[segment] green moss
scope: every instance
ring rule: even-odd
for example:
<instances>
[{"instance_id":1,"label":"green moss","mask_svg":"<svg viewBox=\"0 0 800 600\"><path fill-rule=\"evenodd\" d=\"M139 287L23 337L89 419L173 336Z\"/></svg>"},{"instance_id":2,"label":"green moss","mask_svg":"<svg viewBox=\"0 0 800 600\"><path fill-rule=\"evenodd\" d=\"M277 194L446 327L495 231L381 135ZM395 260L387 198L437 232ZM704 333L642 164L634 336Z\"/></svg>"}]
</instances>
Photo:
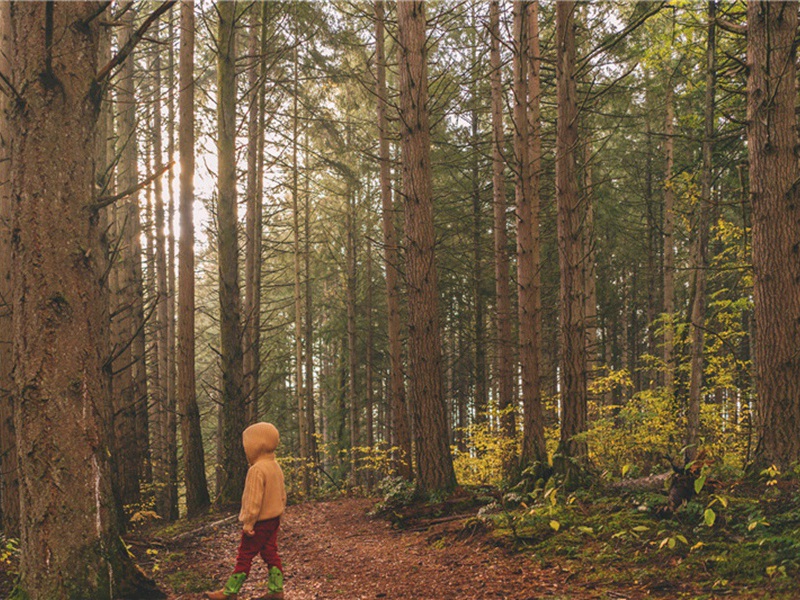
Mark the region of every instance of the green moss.
<instances>
[{"instance_id":1,"label":"green moss","mask_svg":"<svg viewBox=\"0 0 800 600\"><path fill-rule=\"evenodd\" d=\"M166 581L176 593L198 593L206 591L219 586L218 582L208 576L207 574L192 570L184 570L170 574L166 576Z\"/></svg>"}]
</instances>

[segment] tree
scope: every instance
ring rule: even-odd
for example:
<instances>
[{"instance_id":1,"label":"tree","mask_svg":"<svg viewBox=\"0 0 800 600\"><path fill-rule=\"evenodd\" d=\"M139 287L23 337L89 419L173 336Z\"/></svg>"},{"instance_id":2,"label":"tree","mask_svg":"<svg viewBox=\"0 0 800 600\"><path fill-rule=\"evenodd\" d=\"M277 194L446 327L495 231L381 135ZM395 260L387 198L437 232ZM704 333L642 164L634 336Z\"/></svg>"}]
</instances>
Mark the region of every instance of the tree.
<instances>
[{"instance_id":1,"label":"tree","mask_svg":"<svg viewBox=\"0 0 800 600\"><path fill-rule=\"evenodd\" d=\"M392 197L388 124L386 114L387 107L386 66L384 35L385 21L383 0L377 0L375 4L376 38L376 88L379 143L380 185L385 270L389 356L390 364L389 375L390 379L389 388L392 405L391 413L398 454L395 458L395 464L399 474L407 479L411 479L411 439L408 417L403 368L401 329L398 244L395 220L395 210Z\"/></svg>"},{"instance_id":2,"label":"tree","mask_svg":"<svg viewBox=\"0 0 800 600\"><path fill-rule=\"evenodd\" d=\"M688 460L692 460L697 452L704 359L703 353L706 312L706 295L709 235L712 198L712 172L716 75L716 0L709 0L708 5L708 14L706 60L706 86L704 104L704 134L702 148L703 163L702 167L701 194L696 222L694 245L692 252L692 265L694 269L693 287L694 291L691 308L691 367L687 421L686 456Z\"/></svg>"},{"instance_id":3,"label":"tree","mask_svg":"<svg viewBox=\"0 0 800 600\"><path fill-rule=\"evenodd\" d=\"M156 418L152 425L155 430L153 436L152 461L155 481L158 486L156 508L159 515L163 518L169 518L172 511L173 501L169 478L170 449L168 442L168 416L169 411L167 393L169 373L169 350L168 269L165 226L165 210L162 177L156 175L154 181L155 268L156 298L156 349L157 359L156 372L158 384L153 391ZM153 173L157 174L163 172L162 108L161 71L162 67L159 29L155 27L152 34L155 43L153 48L152 69L154 81L152 133L153 143Z\"/></svg>"},{"instance_id":4,"label":"tree","mask_svg":"<svg viewBox=\"0 0 800 600\"><path fill-rule=\"evenodd\" d=\"M102 600L123 597L151 598L164 597L136 568L119 536L111 486L107 423L111 416L108 333L108 292L104 282L105 252L95 189L95 139L105 78L98 78L99 2L71 4L31 3L12 6L10 50L11 80L16 98L15 107L9 112L11 192L13 206L12 275L14 394L17 450L20 460L21 538L20 579L13 597L35 600L90 597ZM41 241L60 240L57 245Z\"/></svg>"},{"instance_id":5,"label":"tree","mask_svg":"<svg viewBox=\"0 0 800 600\"><path fill-rule=\"evenodd\" d=\"M756 455L757 465L774 464L784 469L800 459L800 357L797 352L797 341L800 337L800 208L798 184L796 113L796 44L798 14L796 4L750 0L747 5L748 120L747 133L750 162L750 194L752 205L752 239L756 332L754 347L758 401L759 439Z\"/></svg>"},{"instance_id":6,"label":"tree","mask_svg":"<svg viewBox=\"0 0 800 600\"><path fill-rule=\"evenodd\" d=\"M221 443L217 484L218 502L223 504L237 502L243 489L247 466L246 457L240 440L245 424L245 406L243 394L243 354L241 328L241 307L238 274L237 197L236 188L236 67L236 34L235 27L238 5L235 1L217 3L219 19L217 84L218 150L219 177L217 210L219 277L220 326L220 357L222 368Z\"/></svg>"},{"instance_id":7,"label":"tree","mask_svg":"<svg viewBox=\"0 0 800 600\"><path fill-rule=\"evenodd\" d=\"M204 453L195 388L195 292L194 269L194 227L193 216L195 160L194 153L194 57L195 33L194 2L184 0L181 4L181 35L179 75L179 108L180 126L179 130L180 180L180 216L178 313L177 334L177 382L176 389L179 409L181 413L181 432L183 448L187 515L191 517L202 513L210 505L205 469Z\"/></svg>"},{"instance_id":8,"label":"tree","mask_svg":"<svg viewBox=\"0 0 800 600\"><path fill-rule=\"evenodd\" d=\"M558 113L556 139L556 196L558 215L558 239L560 274L561 352L560 356L562 408L560 443L558 453L561 457L559 469L570 478L576 475L574 466L580 467L587 457L587 443L578 436L587 429L587 388L584 309L582 274L583 249L581 232L582 212L577 188L575 152L577 147L577 104L575 74L576 65L575 12L578 6L576 2L565 0L556 4L556 33L557 55L556 72Z\"/></svg>"},{"instance_id":9,"label":"tree","mask_svg":"<svg viewBox=\"0 0 800 600\"><path fill-rule=\"evenodd\" d=\"M422 493L453 490L456 482L450 450L442 382L441 342L438 311L438 279L435 259L430 152L430 130L427 104L428 98L425 3L417 0L397 3L398 18L400 77L400 115L406 247L406 275L408 290L410 372L414 372L412 410L415 428L417 484Z\"/></svg>"},{"instance_id":10,"label":"tree","mask_svg":"<svg viewBox=\"0 0 800 600\"><path fill-rule=\"evenodd\" d=\"M0 89L0 507L2 529L6 537L18 536L19 516L18 461L15 445L14 419L12 387L12 318L10 298L11 294L10 281L12 263L10 222L12 215L9 170L10 141L6 118L11 91L3 85ZM10 3L1 3L0 8L0 73L9 73L8 55L10 51L11 21Z\"/></svg>"},{"instance_id":11,"label":"tree","mask_svg":"<svg viewBox=\"0 0 800 600\"><path fill-rule=\"evenodd\" d=\"M665 102L666 106L664 150L666 163L664 188L663 231L664 240L663 257L663 303L666 322L664 328L664 352L663 356L665 365L664 384L668 393L674 393L674 384L675 366L673 353L674 349L674 308L675 246L674 235L675 215L674 211L675 197L673 176L674 162L674 93L671 81L667 89Z\"/></svg>"},{"instance_id":12,"label":"tree","mask_svg":"<svg viewBox=\"0 0 800 600\"><path fill-rule=\"evenodd\" d=\"M521 249L519 264L525 267L526 274L519 273L520 297L520 312L522 383L524 416L523 425L522 466L536 466L539 475L548 465L541 400L540 362L542 337L541 314L540 207L540 181L542 166L541 117L540 106L541 84L540 78L541 60L539 41L539 8L537 0L524 4L519 9L525 12L522 25L527 29L524 36L527 46L524 53L529 61L526 111L528 120L527 151L529 185L527 190L529 198L523 206L518 205L519 227L522 233L518 233L518 249Z\"/></svg>"},{"instance_id":13,"label":"tree","mask_svg":"<svg viewBox=\"0 0 800 600\"><path fill-rule=\"evenodd\" d=\"M489 25L490 45L492 116L492 155L493 173L492 186L493 190L495 286L497 351L496 362L498 394L498 405L503 406L511 406L513 390L512 340L511 327L511 304L506 207L506 197L503 150L504 143L503 120L503 97L501 73L499 3L493 0L490 4L490 21ZM477 414L477 419L484 419L483 415Z\"/></svg>"},{"instance_id":14,"label":"tree","mask_svg":"<svg viewBox=\"0 0 800 600\"><path fill-rule=\"evenodd\" d=\"M259 382L260 368L260 320L262 225L264 106L264 90L266 75L266 18L267 2L251 6L251 19L248 43L248 53L252 56L249 68L248 86L251 92L248 121L248 147L246 235L244 326L244 388L243 392L247 405L248 424L258 421Z\"/></svg>"}]
</instances>

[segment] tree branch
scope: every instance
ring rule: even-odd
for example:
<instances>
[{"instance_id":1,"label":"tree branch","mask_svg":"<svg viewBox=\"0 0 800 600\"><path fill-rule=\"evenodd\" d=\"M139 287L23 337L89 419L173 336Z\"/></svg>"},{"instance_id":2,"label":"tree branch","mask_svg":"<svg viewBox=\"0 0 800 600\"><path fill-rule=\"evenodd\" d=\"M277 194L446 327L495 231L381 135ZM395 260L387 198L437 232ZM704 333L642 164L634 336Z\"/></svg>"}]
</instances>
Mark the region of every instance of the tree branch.
<instances>
[{"instance_id":1,"label":"tree branch","mask_svg":"<svg viewBox=\"0 0 800 600\"><path fill-rule=\"evenodd\" d=\"M175 164L175 160L163 166L155 173L138 183L134 186L114 195L101 197L95 202L87 206L87 210L96 211L106 207L119 200L134 194L148 185L168 171Z\"/></svg>"},{"instance_id":2,"label":"tree branch","mask_svg":"<svg viewBox=\"0 0 800 600\"><path fill-rule=\"evenodd\" d=\"M177 0L168 0L160 5L142 24L126 43L110 61L98 73L95 80L97 84L101 84L110 76L111 72L127 58L144 35L147 30L159 17L176 4Z\"/></svg>"}]
</instances>

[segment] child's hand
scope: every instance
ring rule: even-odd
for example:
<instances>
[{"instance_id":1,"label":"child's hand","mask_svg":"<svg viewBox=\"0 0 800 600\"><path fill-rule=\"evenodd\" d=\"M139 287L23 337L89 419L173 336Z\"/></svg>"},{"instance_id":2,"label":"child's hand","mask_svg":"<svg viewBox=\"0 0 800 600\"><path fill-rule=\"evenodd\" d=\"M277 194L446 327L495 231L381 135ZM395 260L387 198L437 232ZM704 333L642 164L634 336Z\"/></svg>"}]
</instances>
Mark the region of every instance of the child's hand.
<instances>
[{"instance_id":1,"label":"child's hand","mask_svg":"<svg viewBox=\"0 0 800 600\"><path fill-rule=\"evenodd\" d=\"M251 537L254 536L255 532L254 529L250 528L250 529L245 528L244 530L243 528L243 533L247 536Z\"/></svg>"}]
</instances>

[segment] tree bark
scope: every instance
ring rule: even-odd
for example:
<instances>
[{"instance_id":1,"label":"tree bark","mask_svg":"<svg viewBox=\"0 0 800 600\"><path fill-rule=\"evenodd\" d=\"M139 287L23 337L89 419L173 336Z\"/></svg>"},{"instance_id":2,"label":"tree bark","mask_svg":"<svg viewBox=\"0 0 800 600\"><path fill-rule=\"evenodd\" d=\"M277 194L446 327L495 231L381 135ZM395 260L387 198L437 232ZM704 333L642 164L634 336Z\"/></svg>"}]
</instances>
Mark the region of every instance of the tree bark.
<instances>
[{"instance_id":1,"label":"tree bark","mask_svg":"<svg viewBox=\"0 0 800 600\"><path fill-rule=\"evenodd\" d=\"M530 226L525 228L525 246L530 246L530 258L526 257L527 267L532 272L524 279L528 291L520 296L520 307L525 306L525 318L520 317L520 327L525 329L525 337L521 339L521 350L524 342L527 365L523 370L522 382L524 415L523 424L522 467L534 467L535 475L543 475L548 465L541 397L541 357L542 331L540 233L540 180L542 167L541 116L540 107L541 85L540 77L541 61L539 38L539 4L537 0L527 3L526 26L527 30L528 88L528 150L530 194L529 207L524 216L529 219ZM524 280L520 276L520 287Z\"/></svg>"},{"instance_id":2,"label":"tree bark","mask_svg":"<svg viewBox=\"0 0 800 600\"><path fill-rule=\"evenodd\" d=\"M380 179L382 210L382 224L384 240L384 256L387 300L388 342L389 346L391 411L393 427L393 433L397 448L394 465L399 475L409 480L412 474L411 455L411 439L405 390L402 353L399 275L398 237L395 222L395 209L393 204L390 166L389 134L386 114L387 104L386 73L386 62L384 44L384 1L378 0L375 4L376 26L376 87L379 142Z\"/></svg>"},{"instance_id":3,"label":"tree bark","mask_svg":"<svg viewBox=\"0 0 800 600\"><path fill-rule=\"evenodd\" d=\"M665 104L666 104L665 139L664 145L666 164L664 190L663 243L663 271L664 275L663 288L663 299L665 320L664 329L664 351L663 358L665 367L664 376L664 385L668 394L674 394L674 375L675 371L674 358L674 274L675 270L674 263L675 250L674 245L674 212L675 196L673 179L674 157L674 94L671 81L667 89Z\"/></svg>"},{"instance_id":4,"label":"tree bark","mask_svg":"<svg viewBox=\"0 0 800 600\"><path fill-rule=\"evenodd\" d=\"M21 529L20 577L15 595L33 600L91 597L101 600L123 597L164 597L136 568L120 539L112 496L107 424L111 416L108 333L108 292L103 281L106 255L98 211L89 208L95 197L95 144L102 92L96 82L100 22L87 18L100 8L100 2L78 3L16 3L11 6L10 78L20 96L8 119L11 137L12 261L13 346L15 418L20 469Z\"/></svg>"},{"instance_id":5,"label":"tree bark","mask_svg":"<svg viewBox=\"0 0 800 600\"><path fill-rule=\"evenodd\" d=\"M196 400L195 379L195 293L194 270L194 226L193 217L195 160L194 153L194 61L195 29L194 2L185 0L181 4L181 38L180 42L179 105L180 126L179 130L180 178L180 221L177 344L177 397L181 420L181 432L183 449L187 515L191 517L202 513L210 505L205 469L205 463L199 412Z\"/></svg>"},{"instance_id":6,"label":"tree bark","mask_svg":"<svg viewBox=\"0 0 800 600\"><path fill-rule=\"evenodd\" d=\"M295 369L295 388L298 416L298 431L300 458L306 461L309 457L307 413L305 403L303 368L303 327L302 276L300 228L299 181L299 159L298 155L299 137L299 80L298 37L295 33L295 46L293 52L293 89L292 160L292 206L294 289ZM310 492L310 477L307 468L304 464L302 471L304 493L308 496ZM295 18L297 14L295 6Z\"/></svg>"},{"instance_id":7,"label":"tree bark","mask_svg":"<svg viewBox=\"0 0 800 600\"><path fill-rule=\"evenodd\" d=\"M0 511L2 515L2 530L6 538L19 537L19 516L18 462L14 424L14 403L12 391L12 343L13 339L11 301L11 233L12 203L10 185L10 144L7 114L9 97L4 88L0 93ZM3 1L0 5L0 73L10 74L10 65L8 61L11 51L11 4Z\"/></svg>"},{"instance_id":8,"label":"tree bark","mask_svg":"<svg viewBox=\"0 0 800 600\"><path fill-rule=\"evenodd\" d=\"M356 239L356 193L348 183L346 216L345 217L346 239L345 259L346 263L345 279L347 320L348 378L347 392L349 411L350 443L350 481L353 486L357 485L359 481L358 468L359 448L361 444L360 437L360 409L357 388L358 381L357 374L358 367L356 317L357 256Z\"/></svg>"},{"instance_id":9,"label":"tree bark","mask_svg":"<svg viewBox=\"0 0 800 600\"><path fill-rule=\"evenodd\" d=\"M261 65L266 65L259 33L264 34L262 3L251 6L248 52L252 61L249 67L248 87L251 91L248 124L248 160L246 197L247 201L246 225L245 289L243 350L244 372L244 387L243 392L247 408L247 424L254 423L258 420L258 393L260 337L260 302L261 240L262 232L261 215L263 164L263 155L260 151L263 133L261 109L263 105L261 100L264 92L264 79L261 75ZM261 23L257 16L261 13Z\"/></svg>"},{"instance_id":10,"label":"tree bark","mask_svg":"<svg viewBox=\"0 0 800 600\"><path fill-rule=\"evenodd\" d=\"M144 454L140 448L147 439L144 435L142 413L146 408L146 381L142 381L144 354L143 308L141 270L141 232L139 210L139 196L137 191L116 208L116 232L119 251L112 319L116 319L114 341L122 350L113 366L113 387L115 434L114 439L115 469L120 503L131 504L140 501L139 485L143 471ZM136 103L134 73L134 57L132 53L122 65L117 86L117 103L119 107L119 159L118 182L121 189L133 189L138 183L137 153L135 129L136 121ZM119 46L124 45L133 33L133 12L130 8L123 16L123 25L119 35Z\"/></svg>"},{"instance_id":11,"label":"tree bark","mask_svg":"<svg viewBox=\"0 0 800 600\"><path fill-rule=\"evenodd\" d=\"M169 12L169 41L167 76L168 100L168 160L170 166L168 172L168 204L167 215L168 241L167 314L167 352L166 412L166 454L168 459L167 468L167 489L169 508L169 521L178 520L178 499L177 426L176 373L176 295L176 281L175 277L176 259L174 223L175 207L175 171L173 166L175 158L175 64L174 41L175 37L174 12L171 8Z\"/></svg>"},{"instance_id":12,"label":"tree bark","mask_svg":"<svg viewBox=\"0 0 800 600\"><path fill-rule=\"evenodd\" d=\"M222 380L221 431L222 453L219 459L218 502L222 505L239 501L244 484L247 467L247 462L241 442L241 435L245 425L245 404L243 394L243 367L241 321L241 308L238 271L239 260L237 225L236 156L236 36L235 25L238 2L232 1L218 3L219 23L219 43L217 83L218 152L219 174L217 215L218 227L219 290L220 308L220 349Z\"/></svg>"},{"instance_id":13,"label":"tree bark","mask_svg":"<svg viewBox=\"0 0 800 600\"><path fill-rule=\"evenodd\" d=\"M585 329L582 272L583 251L581 231L582 209L578 195L575 154L577 146L577 104L575 74L576 57L575 20L576 2L565 0L556 4L557 86L556 178L556 196L558 216L558 239L560 272L561 348L561 383L562 409L558 468L570 479L577 475L576 467L580 468L587 458L588 449L585 441L577 437L587 429L587 384L585 342Z\"/></svg>"},{"instance_id":14,"label":"tree bark","mask_svg":"<svg viewBox=\"0 0 800 600\"><path fill-rule=\"evenodd\" d=\"M691 371L687 414L686 455L687 460L692 460L696 454L699 437L700 415L704 359L703 355L706 308L706 293L710 215L712 199L712 170L716 68L715 52L716 48L716 0L709 0L708 5L708 14L706 60L706 86L704 108L704 135L702 151L703 160L702 171L701 196L698 209L692 260L694 271L694 277L691 319Z\"/></svg>"},{"instance_id":15,"label":"tree bark","mask_svg":"<svg viewBox=\"0 0 800 600\"><path fill-rule=\"evenodd\" d=\"M161 518L169 519L172 508L172 500L169 487L168 470L170 460L168 438L168 406L167 391L169 375L169 351L168 270L165 227L165 212L162 176L154 179L156 305L157 369L159 384L153 392L157 418L154 437L158 442L154 447L153 468L157 492L156 509ZM153 150L154 154L153 173L160 173L163 165L162 120L161 114L162 108L161 61L160 34L157 21L153 26L151 35L154 39L152 71L155 85L153 100Z\"/></svg>"},{"instance_id":16,"label":"tree bark","mask_svg":"<svg viewBox=\"0 0 800 600\"><path fill-rule=\"evenodd\" d=\"M750 162L750 190L752 205L752 236L756 333L754 344L758 406L759 439L756 451L756 465L763 466L774 464L784 470L800 459L800 358L797 351L797 341L800 337L800 208L798 194L798 182L796 115L796 39L798 20L797 4L789 2L769 2L750 0L748 4L748 143Z\"/></svg>"},{"instance_id":17,"label":"tree bark","mask_svg":"<svg viewBox=\"0 0 800 600\"><path fill-rule=\"evenodd\" d=\"M509 406L513 401L513 381L510 283L508 238L507 233L505 167L503 152L504 141L503 122L503 97L501 77L499 2L493 0L490 4L490 50L493 140L492 144L493 182L495 293L497 311L497 356L496 360L498 395L498 406ZM485 416L478 412L476 418L480 421L484 420Z\"/></svg>"},{"instance_id":18,"label":"tree bark","mask_svg":"<svg viewBox=\"0 0 800 600\"><path fill-rule=\"evenodd\" d=\"M406 275L408 287L409 327L409 353L411 370L414 374L412 412L414 418L417 464L417 486L422 493L453 490L456 482L448 441L446 410L442 383L442 355L438 308L438 280L435 259L430 151L430 130L427 104L428 95L425 3L420 1L405 1L397 4L400 60L400 116L406 239Z\"/></svg>"}]
</instances>

